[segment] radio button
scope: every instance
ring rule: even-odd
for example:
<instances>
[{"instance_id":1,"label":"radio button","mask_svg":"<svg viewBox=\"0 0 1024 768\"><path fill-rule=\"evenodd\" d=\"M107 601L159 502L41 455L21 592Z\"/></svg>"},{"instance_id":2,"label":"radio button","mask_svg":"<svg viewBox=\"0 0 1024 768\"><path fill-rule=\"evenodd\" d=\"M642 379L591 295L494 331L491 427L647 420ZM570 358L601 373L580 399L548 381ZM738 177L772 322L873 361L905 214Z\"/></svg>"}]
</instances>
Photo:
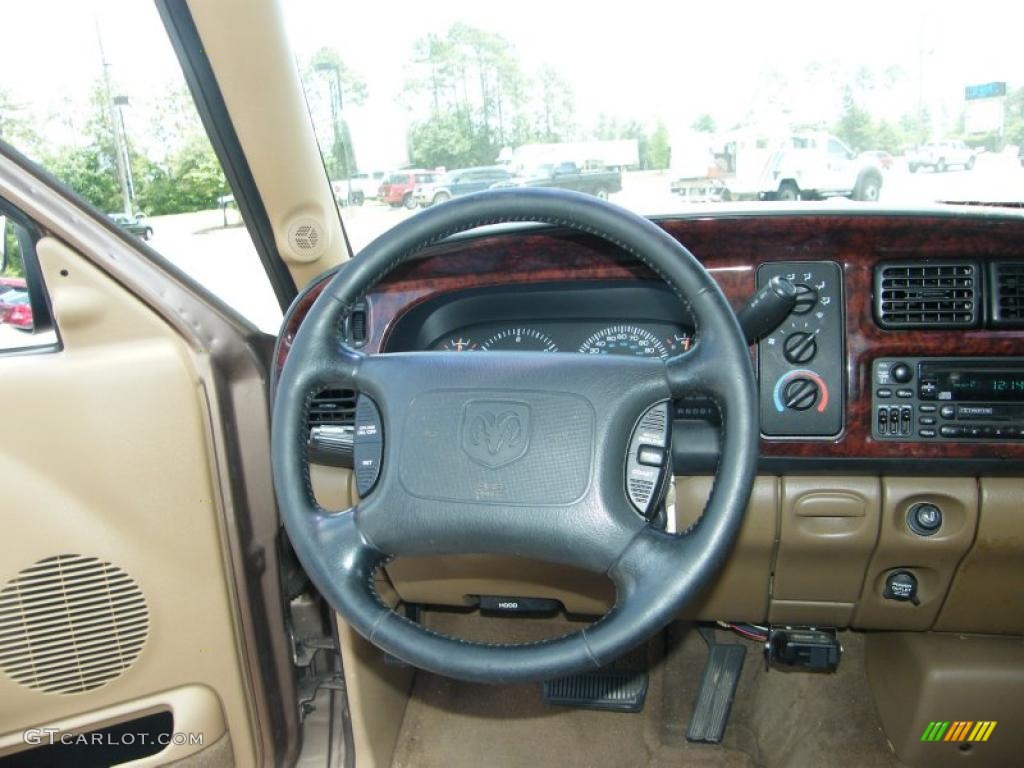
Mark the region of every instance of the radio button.
<instances>
[{"instance_id":1,"label":"radio button","mask_svg":"<svg viewBox=\"0 0 1024 768\"><path fill-rule=\"evenodd\" d=\"M934 413L937 409L936 405L932 404L922 404L918 406L921 413Z\"/></svg>"},{"instance_id":2,"label":"radio button","mask_svg":"<svg viewBox=\"0 0 1024 768\"><path fill-rule=\"evenodd\" d=\"M892 379L898 383L908 383L913 377L913 372L910 366L904 363L897 363L891 367L890 372Z\"/></svg>"},{"instance_id":3,"label":"radio button","mask_svg":"<svg viewBox=\"0 0 1024 768\"><path fill-rule=\"evenodd\" d=\"M943 419L951 419L955 418L956 414L956 410L955 406L949 405L945 405L941 407L939 412Z\"/></svg>"},{"instance_id":4,"label":"radio button","mask_svg":"<svg viewBox=\"0 0 1024 768\"><path fill-rule=\"evenodd\" d=\"M914 394L913 390L909 389L897 389L896 392L896 397L906 399L913 398Z\"/></svg>"},{"instance_id":5,"label":"radio button","mask_svg":"<svg viewBox=\"0 0 1024 768\"><path fill-rule=\"evenodd\" d=\"M921 398L933 399L937 390L937 385L935 381L920 381L919 388L919 393Z\"/></svg>"},{"instance_id":6,"label":"radio button","mask_svg":"<svg viewBox=\"0 0 1024 768\"><path fill-rule=\"evenodd\" d=\"M892 397L892 390L887 388L883 388L876 391L876 397L884 399Z\"/></svg>"},{"instance_id":7,"label":"radio button","mask_svg":"<svg viewBox=\"0 0 1024 768\"><path fill-rule=\"evenodd\" d=\"M963 428L959 426L947 425L940 426L940 435L943 437L963 437Z\"/></svg>"},{"instance_id":8,"label":"radio button","mask_svg":"<svg viewBox=\"0 0 1024 768\"><path fill-rule=\"evenodd\" d=\"M919 431L919 435L924 438L934 438L937 432L933 429L928 428L924 428Z\"/></svg>"},{"instance_id":9,"label":"radio button","mask_svg":"<svg viewBox=\"0 0 1024 768\"><path fill-rule=\"evenodd\" d=\"M933 417L927 417L923 416L919 418L919 424L923 426L930 426L936 424L936 419Z\"/></svg>"}]
</instances>

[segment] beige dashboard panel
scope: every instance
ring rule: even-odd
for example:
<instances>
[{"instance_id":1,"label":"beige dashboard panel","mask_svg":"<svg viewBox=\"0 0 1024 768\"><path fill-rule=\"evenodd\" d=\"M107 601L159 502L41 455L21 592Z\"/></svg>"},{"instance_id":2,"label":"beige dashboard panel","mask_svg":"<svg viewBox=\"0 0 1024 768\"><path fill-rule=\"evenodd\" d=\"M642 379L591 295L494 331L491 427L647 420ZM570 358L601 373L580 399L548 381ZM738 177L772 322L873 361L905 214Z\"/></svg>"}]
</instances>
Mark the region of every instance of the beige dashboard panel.
<instances>
[{"instance_id":1,"label":"beige dashboard panel","mask_svg":"<svg viewBox=\"0 0 1024 768\"><path fill-rule=\"evenodd\" d=\"M937 630L950 631L1024 635L1024 536L1021 529L1024 524L1024 478L985 478L980 481L980 504L977 534L974 543L954 577L949 593L935 626Z\"/></svg>"},{"instance_id":2,"label":"beige dashboard panel","mask_svg":"<svg viewBox=\"0 0 1024 768\"><path fill-rule=\"evenodd\" d=\"M974 539L978 514L978 481L973 478L900 478L882 478L882 515L878 545L869 564L854 621L854 627L866 629L872 628L922 630L932 627L945 598L954 572ZM907 512L917 502L930 502L941 508L943 519L941 528L931 536L920 536L911 531L907 523ZM919 604L883 598L886 577L897 569L911 571L918 583Z\"/></svg>"},{"instance_id":3,"label":"beige dashboard panel","mask_svg":"<svg viewBox=\"0 0 1024 768\"><path fill-rule=\"evenodd\" d=\"M708 591L685 612L685 618L761 622L767 617L771 564L777 537L779 490L778 478L771 476L758 476L755 481L741 530L735 546L724 568ZM697 521L705 506L711 490L712 477L676 477L675 517L677 530L682 531Z\"/></svg>"},{"instance_id":4,"label":"beige dashboard panel","mask_svg":"<svg viewBox=\"0 0 1024 768\"><path fill-rule=\"evenodd\" d=\"M148 628L138 657L122 673L99 686L79 693L48 693L0 673L0 737L7 739L29 727L90 718L130 701L144 701L154 693L200 684L217 700L239 764L253 765L257 758L220 535L219 502L211 472L203 396L188 347L152 311L79 255L51 237L41 239L37 249L64 347L62 351L0 358L0 386L5 430L26 439L0 442L0 477L4 477L3 535L0 539L0 587L41 560L69 553L117 567L137 584L148 610Z\"/></svg>"},{"instance_id":5,"label":"beige dashboard panel","mask_svg":"<svg viewBox=\"0 0 1024 768\"><path fill-rule=\"evenodd\" d=\"M867 634L865 661L869 683L885 733L902 763L921 768L970 765L985 766L1013 766L1021 764L1021 754L1024 750L1024 645L1019 638L982 637L957 634L896 632ZM928 741L921 739L931 723L949 723L944 732L955 735L955 722L970 723L964 741ZM971 740L971 735L980 722L996 723L987 740Z\"/></svg>"},{"instance_id":6,"label":"beige dashboard panel","mask_svg":"<svg viewBox=\"0 0 1024 768\"><path fill-rule=\"evenodd\" d=\"M880 481L873 477L782 477L781 482L781 507L779 544L775 560L770 618L773 623L848 625L861 590L866 566L878 537L881 502Z\"/></svg>"}]
</instances>

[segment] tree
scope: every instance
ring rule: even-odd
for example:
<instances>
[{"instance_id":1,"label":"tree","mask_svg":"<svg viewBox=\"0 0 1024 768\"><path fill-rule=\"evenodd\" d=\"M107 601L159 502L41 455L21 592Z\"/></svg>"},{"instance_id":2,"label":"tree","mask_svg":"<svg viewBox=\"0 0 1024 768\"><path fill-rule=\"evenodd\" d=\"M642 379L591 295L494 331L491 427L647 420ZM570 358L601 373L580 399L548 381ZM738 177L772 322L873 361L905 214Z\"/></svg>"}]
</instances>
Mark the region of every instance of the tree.
<instances>
[{"instance_id":1,"label":"tree","mask_svg":"<svg viewBox=\"0 0 1024 768\"><path fill-rule=\"evenodd\" d=\"M344 113L344 108L363 104L367 97L367 87L362 77L346 66L339 53L331 47L322 47L311 56L305 79L309 83L314 73L323 77L326 85L326 100L318 92L309 102L315 128L326 124L331 140L331 154L325 160L330 178L347 178L357 170L353 144Z\"/></svg>"},{"instance_id":2,"label":"tree","mask_svg":"<svg viewBox=\"0 0 1024 768\"><path fill-rule=\"evenodd\" d=\"M670 143L668 131L663 121L659 120L647 143L644 167L651 169L664 169L669 167L670 159Z\"/></svg>"},{"instance_id":3,"label":"tree","mask_svg":"<svg viewBox=\"0 0 1024 768\"><path fill-rule=\"evenodd\" d=\"M537 132L541 140L547 142L558 142L570 140L575 129L574 120L574 96L571 86L556 70L546 65L539 73L540 105L539 122Z\"/></svg>"},{"instance_id":4,"label":"tree","mask_svg":"<svg viewBox=\"0 0 1024 768\"><path fill-rule=\"evenodd\" d=\"M1005 143L1024 147L1024 87L1009 90L1004 103L1005 112L1004 133Z\"/></svg>"},{"instance_id":5,"label":"tree","mask_svg":"<svg viewBox=\"0 0 1024 768\"><path fill-rule=\"evenodd\" d=\"M696 132L700 132L713 133L716 129L716 123L710 114L704 113L695 120L691 126L691 129Z\"/></svg>"},{"instance_id":6,"label":"tree","mask_svg":"<svg viewBox=\"0 0 1024 768\"><path fill-rule=\"evenodd\" d=\"M869 113L857 104L850 86L845 86L843 90L843 108L841 117L835 128L835 134L853 149L860 151L872 148L874 135L871 117Z\"/></svg>"},{"instance_id":7,"label":"tree","mask_svg":"<svg viewBox=\"0 0 1024 768\"><path fill-rule=\"evenodd\" d=\"M503 36L456 22L443 35L429 34L416 41L402 100L409 110L426 116L411 122L408 134L410 160L419 165L452 167L493 163L503 148L535 141L566 141L574 134L574 102L571 87L555 70L545 66L533 80L524 73L510 43Z\"/></svg>"}]
</instances>

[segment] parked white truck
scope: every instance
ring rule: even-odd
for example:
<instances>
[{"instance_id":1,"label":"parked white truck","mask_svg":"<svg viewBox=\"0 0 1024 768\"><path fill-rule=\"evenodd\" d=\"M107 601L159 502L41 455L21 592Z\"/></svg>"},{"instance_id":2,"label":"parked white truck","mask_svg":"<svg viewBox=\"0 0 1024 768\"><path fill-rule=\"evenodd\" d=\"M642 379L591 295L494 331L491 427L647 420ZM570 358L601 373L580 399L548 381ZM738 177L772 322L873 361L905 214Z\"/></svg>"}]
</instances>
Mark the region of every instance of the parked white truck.
<instances>
[{"instance_id":1,"label":"parked white truck","mask_svg":"<svg viewBox=\"0 0 1024 768\"><path fill-rule=\"evenodd\" d=\"M732 132L720 135L694 133L681 137L672 146L672 191L694 202L741 199L782 200L818 199L841 197L871 201L878 200L883 181L882 168L869 157L858 156L834 135L818 132L794 133L772 137L745 132Z\"/></svg>"}]
</instances>

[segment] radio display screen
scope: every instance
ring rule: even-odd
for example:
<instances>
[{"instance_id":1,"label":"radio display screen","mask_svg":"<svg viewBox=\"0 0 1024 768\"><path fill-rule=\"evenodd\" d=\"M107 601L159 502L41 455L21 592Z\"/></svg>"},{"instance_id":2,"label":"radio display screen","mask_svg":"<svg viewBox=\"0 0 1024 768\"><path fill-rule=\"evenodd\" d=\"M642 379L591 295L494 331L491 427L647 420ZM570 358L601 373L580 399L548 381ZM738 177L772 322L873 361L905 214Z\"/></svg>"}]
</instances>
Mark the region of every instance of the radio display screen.
<instances>
[{"instance_id":1,"label":"radio display screen","mask_svg":"<svg viewBox=\"0 0 1024 768\"><path fill-rule=\"evenodd\" d=\"M948 367L932 364L921 364L919 374L919 393L922 399L948 401L1024 401L1024 368L993 368L989 369Z\"/></svg>"}]
</instances>

